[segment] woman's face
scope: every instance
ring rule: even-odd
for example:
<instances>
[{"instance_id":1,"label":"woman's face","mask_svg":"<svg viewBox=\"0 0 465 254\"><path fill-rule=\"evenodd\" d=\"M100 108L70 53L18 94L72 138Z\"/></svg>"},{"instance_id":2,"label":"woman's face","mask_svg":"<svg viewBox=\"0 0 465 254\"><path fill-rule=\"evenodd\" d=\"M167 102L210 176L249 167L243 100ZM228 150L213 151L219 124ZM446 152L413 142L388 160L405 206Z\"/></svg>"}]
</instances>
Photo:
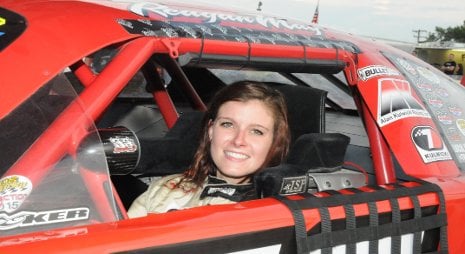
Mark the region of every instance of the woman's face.
<instances>
[{"instance_id":1,"label":"woman's face","mask_svg":"<svg viewBox=\"0 0 465 254\"><path fill-rule=\"evenodd\" d=\"M274 119L272 113L262 101L256 100L252 100L245 102L230 101L223 104L219 109L217 117L210 125L208 132L211 143L210 151L213 160L218 169L217 173L217 177L224 179L229 183L239 183L244 181L250 174L254 173L263 165L272 144L274 129Z\"/></svg>"}]
</instances>

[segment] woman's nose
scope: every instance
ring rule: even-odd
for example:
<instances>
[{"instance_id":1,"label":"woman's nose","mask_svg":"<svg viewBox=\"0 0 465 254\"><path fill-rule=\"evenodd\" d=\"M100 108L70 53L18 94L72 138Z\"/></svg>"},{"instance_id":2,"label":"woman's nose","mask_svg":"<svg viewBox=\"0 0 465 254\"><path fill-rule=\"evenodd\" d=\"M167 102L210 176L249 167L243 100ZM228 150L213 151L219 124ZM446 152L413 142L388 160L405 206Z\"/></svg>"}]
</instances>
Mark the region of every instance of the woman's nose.
<instances>
[{"instance_id":1,"label":"woman's nose","mask_svg":"<svg viewBox=\"0 0 465 254\"><path fill-rule=\"evenodd\" d=\"M233 141L234 145L237 146L244 146L246 143L246 131L242 130L238 130L235 134Z\"/></svg>"}]
</instances>

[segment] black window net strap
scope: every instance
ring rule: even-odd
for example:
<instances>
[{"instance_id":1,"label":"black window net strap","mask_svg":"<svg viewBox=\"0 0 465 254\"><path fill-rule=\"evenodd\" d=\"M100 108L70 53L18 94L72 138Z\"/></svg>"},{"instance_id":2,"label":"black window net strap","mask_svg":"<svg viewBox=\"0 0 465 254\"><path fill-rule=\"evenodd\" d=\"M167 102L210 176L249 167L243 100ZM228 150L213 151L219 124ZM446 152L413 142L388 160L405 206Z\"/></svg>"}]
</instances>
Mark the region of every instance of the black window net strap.
<instances>
[{"instance_id":1,"label":"black window net strap","mask_svg":"<svg viewBox=\"0 0 465 254\"><path fill-rule=\"evenodd\" d=\"M399 224L400 226L401 220L401 216L400 207L397 199L390 199L389 201L391 206L392 222L393 226L394 224L393 231L393 235L391 238L391 253L394 254L400 254L401 252L401 234Z\"/></svg>"},{"instance_id":2,"label":"black window net strap","mask_svg":"<svg viewBox=\"0 0 465 254\"><path fill-rule=\"evenodd\" d=\"M420 202L418 196L410 194L410 188L406 188L405 186L398 184L393 184L398 188L403 188L403 189L407 194L410 198L412 202L414 210L414 218L417 219L422 217L422 214ZM412 253L421 253L422 249L421 236L422 232L415 232L413 235L413 240Z\"/></svg>"},{"instance_id":3,"label":"black window net strap","mask_svg":"<svg viewBox=\"0 0 465 254\"><path fill-rule=\"evenodd\" d=\"M321 251L322 254L331 254L332 252L332 247L335 246L332 241L332 238L330 237L332 230L331 220L329 210L327 207L321 207L317 210L319 210L321 227L322 236L322 241L324 241L326 247L322 248Z\"/></svg>"},{"instance_id":4,"label":"black window net strap","mask_svg":"<svg viewBox=\"0 0 465 254\"><path fill-rule=\"evenodd\" d=\"M448 253L447 236L447 220L445 212L445 201L441 189L436 185L419 180L420 185L411 187L400 185L391 185L392 188L387 189L379 187L372 187L373 192L366 192L353 189L348 190L355 194L342 194L338 192L330 191L328 197L319 197L309 194L304 195L305 199L291 200L285 197L276 197L290 209L294 217L296 230L296 242L299 253L307 253L311 250L321 249L323 253L327 253L325 249L331 250L333 246L346 245L346 253L352 253L352 246L356 250L356 243L368 241L370 253L377 253L380 239L391 237L391 253L400 253L402 235L414 234L414 253L421 253L421 232L440 229L440 236L438 253ZM301 210L306 209L318 209L321 217L321 232L309 235L302 233L305 229L305 219ZM436 193L440 199L439 212L423 216L418 196L426 193ZM346 221L345 229L333 231L328 208L336 206L344 206ZM369 221L368 225L357 227L354 208L354 204L367 204L369 213L368 217ZM380 224L376 201L389 201L391 205L391 222ZM413 208L413 217L402 220L400 207L397 199L402 197L407 197L412 200ZM423 254L429 252L423 250Z\"/></svg>"},{"instance_id":5,"label":"black window net strap","mask_svg":"<svg viewBox=\"0 0 465 254\"><path fill-rule=\"evenodd\" d=\"M378 210L375 202L370 202L368 203L369 215L369 225L372 230L370 233L373 237L375 239L380 239L379 236L378 228L379 222ZM369 241L369 253L377 253L378 251L379 246L378 244L378 240L371 240L373 241Z\"/></svg>"},{"instance_id":6,"label":"black window net strap","mask_svg":"<svg viewBox=\"0 0 465 254\"><path fill-rule=\"evenodd\" d=\"M349 230L347 229L335 231L328 233L321 233L312 235L307 238L307 244L311 250L321 249L340 245L344 245L367 241L376 241L384 238L409 234L414 232L436 228L443 223L445 218L442 214L434 217L421 218L417 220L410 220L394 225L390 223L380 225L375 227L378 234L376 239L372 234L373 228L370 226ZM423 224L426 226L416 227L419 224ZM396 236L394 232L398 232ZM377 249L374 253L378 253ZM328 244L331 243L331 246Z\"/></svg>"},{"instance_id":7,"label":"black window net strap","mask_svg":"<svg viewBox=\"0 0 465 254\"><path fill-rule=\"evenodd\" d=\"M282 196L275 196L275 198L281 202L286 205L287 208L291 211L294 221L296 239L297 253L298 254L309 253L309 249L307 245L307 234L304 216L303 217L302 209L300 209L297 203Z\"/></svg>"},{"instance_id":8,"label":"black window net strap","mask_svg":"<svg viewBox=\"0 0 465 254\"><path fill-rule=\"evenodd\" d=\"M355 229L357 228L356 221L355 210L352 204L347 204L343 206L346 214L346 229L349 230L354 230L355 234L348 237L353 238L353 237L357 238L357 232ZM346 246L346 253L349 254L356 254L356 245L355 243L351 243Z\"/></svg>"},{"instance_id":9,"label":"black window net strap","mask_svg":"<svg viewBox=\"0 0 465 254\"><path fill-rule=\"evenodd\" d=\"M354 235L350 235L349 238L356 238L357 236L357 231L355 230L357 226L356 221L355 210L353 204L350 203L350 200L348 200L348 195L344 195L339 192L340 191L332 190L327 190L323 192L330 194L331 195L340 195L339 197L346 200L343 202L347 204L344 205L344 209L346 217L345 222L346 226L345 228L349 230L354 230L355 234ZM356 254L356 244L354 243L350 243L352 244L347 244L346 249L346 253L349 254ZM361 193L362 191L360 190L355 188L351 188L349 191L353 193ZM349 240L349 242L355 242L350 240Z\"/></svg>"},{"instance_id":10,"label":"black window net strap","mask_svg":"<svg viewBox=\"0 0 465 254\"><path fill-rule=\"evenodd\" d=\"M439 212L440 214L444 214L444 217L446 217L446 206L444 194L439 186L423 180L422 179L410 178L411 179L406 179L412 181L419 183L423 186L427 185L431 187L438 196L439 200L439 208L440 208ZM439 237L440 237L439 241L439 245L440 249L439 253L448 253L448 243L447 222L447 218L445 218L445 223L439 228L440 232Z\"/></svg>"}]
</instances>

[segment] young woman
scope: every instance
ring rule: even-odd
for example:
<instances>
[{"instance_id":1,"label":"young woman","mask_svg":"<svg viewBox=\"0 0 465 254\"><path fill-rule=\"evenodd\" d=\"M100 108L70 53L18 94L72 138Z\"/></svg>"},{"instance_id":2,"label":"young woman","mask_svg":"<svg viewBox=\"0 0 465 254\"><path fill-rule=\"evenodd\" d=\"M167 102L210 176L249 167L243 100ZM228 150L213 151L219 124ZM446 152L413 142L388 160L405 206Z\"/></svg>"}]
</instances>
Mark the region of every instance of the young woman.
<instances>
[{"instance_id":1,"label":"young woman","mask_svg":"<svg viewBox=\"0 0 465 254\"><path fill-rule=\"evenodd\" d=\"M183 174L177 174L164 177L152 183L147 190L134 201L128 212L129 217L137 217L144 216L150 213L158 213L187 208L212 204L225 204L248 200L256 198L255 189L251 180L256 172L265 167L278 165L285 157L288 151L290 136L288 128L286 104L282 94L276 90L258 82L242 81L230 85L217 92L203 120L200 144L195 154L190 168Z\"/></svg>"}]
</instances>

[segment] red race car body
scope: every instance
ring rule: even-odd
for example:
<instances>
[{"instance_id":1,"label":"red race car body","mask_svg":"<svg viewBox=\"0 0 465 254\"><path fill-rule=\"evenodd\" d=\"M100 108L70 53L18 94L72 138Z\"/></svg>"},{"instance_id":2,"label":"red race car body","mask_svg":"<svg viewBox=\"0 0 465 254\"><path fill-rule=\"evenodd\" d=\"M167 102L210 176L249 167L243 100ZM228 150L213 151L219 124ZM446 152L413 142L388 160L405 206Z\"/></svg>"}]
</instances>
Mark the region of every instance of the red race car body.
<instances>
[{"instance_id":1,"label":"red race car body","mask_svg":"<svg viewBox=\"0 0 465 254\"><path fill-rule=\"evenodd\" d=\"M463 233L465 210L465 118L464 87L420 59L390 46L313 24L256 13L171 1L92 1L0 0L0 238L0 253L387 253L463 253L465 249ZM288 103L292 141L290 158L276 171L266 169L253 179L263 198L234 204L198 207L128 219L126 211L135 197L145 190L152 179L169 174L182 172L189 164L196 142L198 120L213 94L222 87L239 80L257 80L268 84L283 92ZM310 137L310 145L302 144L301 136Z\"/></svg>"}]
</instances>

